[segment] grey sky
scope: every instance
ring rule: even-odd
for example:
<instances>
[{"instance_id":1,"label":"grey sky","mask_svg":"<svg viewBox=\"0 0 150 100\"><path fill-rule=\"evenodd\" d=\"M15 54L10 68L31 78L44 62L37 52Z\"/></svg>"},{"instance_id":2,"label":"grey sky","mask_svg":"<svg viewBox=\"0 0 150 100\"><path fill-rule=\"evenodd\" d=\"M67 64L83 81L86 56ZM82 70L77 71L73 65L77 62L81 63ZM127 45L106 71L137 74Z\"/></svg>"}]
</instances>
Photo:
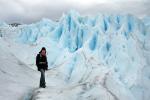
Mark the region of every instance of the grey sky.
<instances>
[{"instance_id":1,"label":"grey sky","mask_svg":"<svg viewBox=\"0 0 150 100\"><path fill-rule=\"evenodd\" d=\"M42 18L49 18L53 20L59 19L62 15L62 14L67 12L72 9L74 9L78 11L82 15L93 15L99 13L129 13L134 15L140 18L147 17L145 16L150 16L150 0L0 0L0 19L1 21L5 21L8 23L18 22L25 23L31 23L37 21L38 21Z\"/></svg>"}]
</instances>

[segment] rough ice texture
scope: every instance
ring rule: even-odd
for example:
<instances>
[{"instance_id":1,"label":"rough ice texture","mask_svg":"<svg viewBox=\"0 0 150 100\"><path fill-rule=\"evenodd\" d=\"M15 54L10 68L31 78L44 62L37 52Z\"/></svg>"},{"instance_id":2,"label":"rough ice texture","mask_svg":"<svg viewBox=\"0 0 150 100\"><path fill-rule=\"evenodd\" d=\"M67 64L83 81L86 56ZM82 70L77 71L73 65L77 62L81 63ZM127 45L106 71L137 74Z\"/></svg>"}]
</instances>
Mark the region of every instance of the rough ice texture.
<instances>
[{"instance_id":1,"label":"rough ice texture","mask_svg":"<svg viewBox=\"0 0 150 100\"><path fill-rule=\"evenodd\" d=\"M48 88L44 90L40 89L35 91L33 99L45 99L60 100L60 98L64 100L149 100L150 96L150 85L149 87L150 79L150 47L149 43L150 37L150 30L149 26L139 19L131 15L107 15L99 14L95 16L81 16L78 12L74 11L70 11L69 13L63 15L57 23L47 19L44 19L34 24L26 25L19 26L16 32L17 34L15 38L16 40L15 46L18 42L18 45L25 45L24 50L17 54L16 55L20 60L25 62L28 65L33 65L35 64L34 60L36 55L35 52L38 52L42 46L46 46L48 53L48 57L49 67L51 70L47 72L47 81ZM22 52L26 54L26 56L20 58ZM44 92L38 95L38 91ZM56 96L59 90L60 95ZM14 55L16 52L14 49ZM29 47L25 46L32 45Z\"/></svg>"}]
</instances>

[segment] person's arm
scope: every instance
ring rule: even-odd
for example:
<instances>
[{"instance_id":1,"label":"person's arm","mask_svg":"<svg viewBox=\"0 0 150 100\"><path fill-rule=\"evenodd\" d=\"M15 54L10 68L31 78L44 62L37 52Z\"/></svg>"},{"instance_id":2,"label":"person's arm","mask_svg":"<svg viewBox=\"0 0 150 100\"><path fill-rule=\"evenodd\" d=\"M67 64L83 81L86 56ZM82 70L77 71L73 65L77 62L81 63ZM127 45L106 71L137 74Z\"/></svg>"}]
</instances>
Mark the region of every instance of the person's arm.
<instances>
[{"instance_id":1,"label":"person's arm","mask_svg":"<svg viewBox=\"0 0 150 100\"><path fill-rule=\"evenodd\" d=\"M48 70L48 66L47 57L46 58L46 70Z\"/></svg>"},{"instance_id":2,"label":"person's arm","mask_svg":"<svg viewBox=\"0 0 150 100\"><path fill-rule=\"evenodd\" d=\"M39 69L39 55L37 55L36 58L36 65Z\"/></svg>"}]
</instances>

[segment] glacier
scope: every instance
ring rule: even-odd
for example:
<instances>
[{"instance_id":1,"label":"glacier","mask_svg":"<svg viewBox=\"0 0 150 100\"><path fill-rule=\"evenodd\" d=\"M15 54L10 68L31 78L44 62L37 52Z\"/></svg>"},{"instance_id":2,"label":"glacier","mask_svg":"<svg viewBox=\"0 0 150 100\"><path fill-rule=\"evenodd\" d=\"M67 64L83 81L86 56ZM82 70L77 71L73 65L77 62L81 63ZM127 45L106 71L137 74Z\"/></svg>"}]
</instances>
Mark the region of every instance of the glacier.
<instances>
[{"instance_id":1,"label":"glacier","mask_svg":"<svg viewBox=\"0 0 150 100\"><path fill-rule=\"evenodd\" d=\"M33 95L31 99L35 100L39 99L44 100L107 100L149 100L150 96L150 65L150 27L148 23L148 17L143 20L131 15L99 14L93 16L82 16L76 11L73 10L63 15L57 22L45 18L38 22L28 25L21 25L17 27L5 26L0 26L2 37L0 37L7 45L7 47L13 55L31 69L36 70L35 61L36 55L43 46L47 47L49 69L46 73L46 80L48 88L44 89L36 89L33 93Z\"/></svg>"}]
</instances>

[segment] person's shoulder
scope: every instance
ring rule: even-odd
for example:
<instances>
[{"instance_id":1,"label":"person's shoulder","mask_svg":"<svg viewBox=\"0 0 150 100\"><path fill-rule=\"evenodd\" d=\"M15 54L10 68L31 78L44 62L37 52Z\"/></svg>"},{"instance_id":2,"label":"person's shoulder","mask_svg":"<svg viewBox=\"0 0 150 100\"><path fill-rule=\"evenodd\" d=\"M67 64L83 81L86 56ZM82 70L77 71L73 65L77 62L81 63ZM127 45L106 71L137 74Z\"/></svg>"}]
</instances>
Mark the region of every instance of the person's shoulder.
<instances>
[{"instance_id":1,"label":"person's shoulder","mask_svg":"<svg viewBox=\"0 0 150 100\"><path fill-rule=\"evenodd\" d=\"M37 57L40 57L40 54L37 54Z\"/></svg>"}]
</instances>

